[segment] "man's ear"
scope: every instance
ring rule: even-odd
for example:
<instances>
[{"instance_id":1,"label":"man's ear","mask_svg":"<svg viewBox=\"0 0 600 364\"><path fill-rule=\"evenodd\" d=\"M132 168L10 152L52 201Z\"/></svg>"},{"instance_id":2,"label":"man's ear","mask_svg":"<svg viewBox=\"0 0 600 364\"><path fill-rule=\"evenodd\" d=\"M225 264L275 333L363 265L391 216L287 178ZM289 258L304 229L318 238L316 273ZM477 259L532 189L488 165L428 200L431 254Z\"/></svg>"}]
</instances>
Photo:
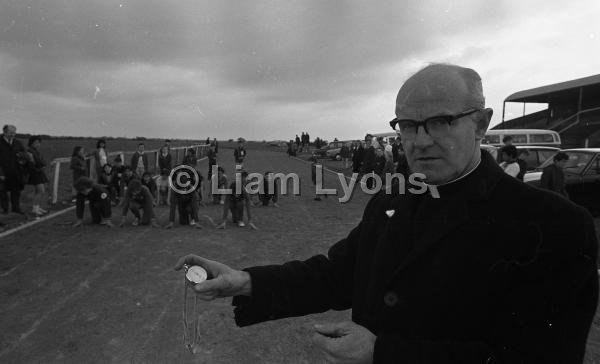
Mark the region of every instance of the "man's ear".
<instances>
[{"instance_id":1,"label":"man's ear","mask_svg":"<svg viewBox=\"0 0 600 364\"><path fill-rule=\"evenodd\" d=\"M487 108L481 111L482 115L483 114L476 123L476 128L475 132L476 140L480 140L484 138L493 114L493 110L491 108Z\"/></svg>"}]
</instances>

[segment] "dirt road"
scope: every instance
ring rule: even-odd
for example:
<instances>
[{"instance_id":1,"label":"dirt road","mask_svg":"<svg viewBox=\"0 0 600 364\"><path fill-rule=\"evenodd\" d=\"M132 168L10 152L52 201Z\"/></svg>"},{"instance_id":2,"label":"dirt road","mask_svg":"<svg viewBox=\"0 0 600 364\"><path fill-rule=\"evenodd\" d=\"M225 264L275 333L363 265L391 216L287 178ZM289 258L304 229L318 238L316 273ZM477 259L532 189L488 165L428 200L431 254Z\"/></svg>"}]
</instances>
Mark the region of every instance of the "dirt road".
<instances>
[{"instance_id":1,"label":"dirt road","mask_svg":"<svg viewBox=\"0 0 600 364\"><path fill-rule=\"evenodd\" d=\"M344 237L360 218L368 196L357 193L349 203L339 204L335 198L313 201L309 165L276 152L251 151L245 166L251 172L277 171L285 173L296 172L300 175L302 195L281 197L280 208L254 208L255 221L260 230L232 227L224 231L211 228L206 218L202 220L203 231L179 226L172 231L143 227L107 228L87 226L77 230L68 225L75 219L71 213L49 220L0 240L0 352L0 362L72 362L249 363L315 363L318 359L311 346L312 325L318 322L350 319L350 312L334 312L266 323L242 329L235 327L230 300L218 300L201 304L201 353L193 356L183 346L182 310L183 292L182 273L172 271L178 257L192 252L217 260L238 268L305 258L326 251L331 244ZM596 325L591 336L590 363L595 359L600 338ZM224 150L219 161L231 175L234 164L229 152ZM199 212L216 220L220 216L221 206L210 205ZM158 212L160 223L166 224L168 211L162 207ZM330 174L326 177L327 187L334 187L336 178ZM121 213L116 208L113 212L119 218Z\"/></svg>"}]
</instances>

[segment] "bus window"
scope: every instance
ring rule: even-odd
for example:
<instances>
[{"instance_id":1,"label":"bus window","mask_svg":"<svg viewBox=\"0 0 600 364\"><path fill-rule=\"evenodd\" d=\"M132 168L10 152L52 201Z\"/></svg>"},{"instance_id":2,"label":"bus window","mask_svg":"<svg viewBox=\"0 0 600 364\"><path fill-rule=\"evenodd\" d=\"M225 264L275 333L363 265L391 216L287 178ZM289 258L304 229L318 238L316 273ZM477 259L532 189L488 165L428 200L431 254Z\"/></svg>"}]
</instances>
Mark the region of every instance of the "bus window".
<instances>
[{"instance_id":1,"label":"bus window","mask_svg":"<svg viewBox=\"0 0 600 364\"><path fill-rule=\"evenodd\" d=\"M527 135L525 134L507 134L507 136L509 135L513 138L512 142L516 144L527 144Z\"/></svg>"},{"instance_id":2,"label":"bus window","mask_svg":"<svg viewBox=\"0 0 600 364\"><path fill-rule=\"evenodd\" d=\"M486 135L485 138L487 144L500 144L500 136L498 135Z\"/></svg>"},{"instance_id":3,"label":"bus window","mask_svg":"<svg viewBox=\"0 0 600 364\"><path fill-rule=\"evenodd\" d=\"M531 144L540 143L555 143L553 134L531 134L529 135Z\"/></svg>"}]
</instances>

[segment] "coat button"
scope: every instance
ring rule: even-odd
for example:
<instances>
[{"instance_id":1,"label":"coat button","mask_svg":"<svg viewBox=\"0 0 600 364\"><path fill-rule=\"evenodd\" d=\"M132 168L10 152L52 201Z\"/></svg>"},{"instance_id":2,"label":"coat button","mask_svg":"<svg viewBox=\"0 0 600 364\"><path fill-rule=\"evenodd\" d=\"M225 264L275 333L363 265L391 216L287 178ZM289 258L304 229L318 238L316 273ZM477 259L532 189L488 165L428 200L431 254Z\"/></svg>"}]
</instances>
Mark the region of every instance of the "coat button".
<instances>
[{"instance_id":1,"label":"coat button","mask_svg":"<svg viewBox=\"0 0 600 364\"><path fill-rule=\"evenodd\" d=\"M390 291L384 294L384 301L385 305L389 307L393 307L396 306L399 300L398 295L394 292Z\"/></svg>"}]
</instances>

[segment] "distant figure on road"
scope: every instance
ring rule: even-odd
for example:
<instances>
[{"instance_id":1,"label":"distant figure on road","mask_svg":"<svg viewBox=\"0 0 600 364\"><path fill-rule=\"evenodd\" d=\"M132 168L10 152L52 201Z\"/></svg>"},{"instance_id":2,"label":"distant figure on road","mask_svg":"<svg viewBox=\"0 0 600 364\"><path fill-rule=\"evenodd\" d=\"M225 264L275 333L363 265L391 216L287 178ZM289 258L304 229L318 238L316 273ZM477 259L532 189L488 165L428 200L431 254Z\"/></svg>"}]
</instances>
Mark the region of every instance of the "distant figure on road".
<instances>
[{"instance_id":1,"label":"distant figure on road","mask_svg":"<svg viewBox=\"0 0 600 364\"><path fill-rule=\"evenodd\" d=\"M211 145L209 148L207 155L208 161L208 178L210 182L212 177L212 173L213 165L214 167L217 163L217 158L216 145Z\"/></svg>"},{"instance_id":2,"label":"distant figure on road","mask_svg":"<svg viewBox=\"0 0 600 364\"><path fill-rule=\"evenodd\" d=\"M553 158L553 163L544 168L541 177L540 183L540 187L557 193L564 196L564 197L568 198L568 194L565 187L565 179L563 169L569 159L569 157L566 153L562 152L558 152Z\"/></svg>"},{"instance_id":3,"label":"distant figure on road","mask_svg":"<svg viewBox=\"0 0 600 364\"><path fill-rule=\"evenodd\" d=\"M233 297L235 323L240 326L334 310L351 310L351 321L314 325L314 348L330 363L413 363L428 364L451 363L471 364L496 363L583 363L587 338L598 305L597 239L593 220L587 210L553 193L529 186L505 174L490 154L479 149L492 117L492 109L486 108L480 77L474 70L447 64L432 64L414 74L401 87L396 98L395 117L389 124L401 134L410 170L424 175L423 181L438 191L430 193L404 193L400 187L378 193L366 205L361 221L327 252L304 260L291 260L282 264L247 267L241 270L195 255L185 256L176 263L175 270L187 265L199 265L207 270L209 279L194 286L198 299L209 300L221 297Z\"/></svg>"},{"instance_id":4,"label":"distant figure on road","mask_svg":"<svg viewBox=\"0 0 600 364\"><path fill-rule=\"evenodd\" d=\"M244 139L239 137L238 142L238 146L235 148L234 153L235 162L238 166L239 164L239 169L243 169L243 163L247 154L244 144Z\"/></svg>"},{"instance_id":5,"label":"distant figure on road","mask_svg":"<svg viewBox=\"0 0 600 364\"><path fill-rule=\"evenodd\" d=\"M9 210L9 200L8 195L10 192L10 198L11 212L19 214L23 214L20 205L20 197L25 185L28 173L28 165L32 162L28 158L24 147L19 140L15 139L17 128L12 125L5 125L3 128L3 133L0 139L0 205L4 214L8 214Z\"/></svg>"},{"instance_id":6,"label":"distant figure on road","mask_svg":"<svg viewBox=\"0 0 600 364\"><path fill-rule=\"evenodd\" d=\"M73 226L76 227L83 225L83 221L85 205L85 201L89 200L89 209L91 213L93 223L103 225L110 227L114 227L111 221L111 204L108 190L96 183L91 179L87 177L80 177L75 183L75 187L78 193L76 200L76 214L77 220Z\"/></svg>"}]
</instances>

